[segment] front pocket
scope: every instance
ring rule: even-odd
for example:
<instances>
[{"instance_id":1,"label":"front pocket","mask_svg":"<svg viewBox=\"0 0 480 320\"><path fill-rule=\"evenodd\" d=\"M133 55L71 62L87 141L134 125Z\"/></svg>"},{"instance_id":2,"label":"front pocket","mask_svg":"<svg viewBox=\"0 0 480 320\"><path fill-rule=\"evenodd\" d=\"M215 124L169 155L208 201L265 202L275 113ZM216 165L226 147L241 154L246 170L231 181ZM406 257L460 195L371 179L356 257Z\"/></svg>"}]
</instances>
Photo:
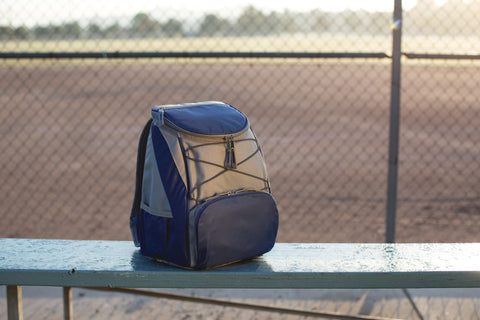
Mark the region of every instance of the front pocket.
<instances>
[{"instance_id":1,"label":"front pocket","mask_svg":"<svg viewBox=\"0 0 480 320\"><path fill-rule=\"evenodd\" d=\"M269 251L274 246L278 228L278 211L274 200L271 194L264 192L252 191L231 195L222 196L211 200L196 208L191 221L191 231L193 231L191 245L193 245L191 252L193 260L192 267L198 269L203 269L218 266L261 255Z\"/></svg>"}]
</instances>

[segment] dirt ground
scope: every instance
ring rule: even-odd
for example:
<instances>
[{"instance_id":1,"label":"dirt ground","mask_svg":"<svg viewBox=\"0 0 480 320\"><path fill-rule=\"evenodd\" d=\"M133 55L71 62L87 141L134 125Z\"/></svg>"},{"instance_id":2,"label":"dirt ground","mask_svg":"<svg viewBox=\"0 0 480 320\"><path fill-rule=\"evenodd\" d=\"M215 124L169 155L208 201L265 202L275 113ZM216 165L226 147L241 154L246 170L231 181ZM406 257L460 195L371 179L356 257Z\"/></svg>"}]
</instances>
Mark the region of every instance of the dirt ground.
<instances>
[{"instance_id":1,"label":"dirt ground","mask_svg":"<svg viewBox=\"0 0 480 320\"><path fill-rule=\"evenodd\" d=\"M385 238L385 215L387 184L390 92L390 65L373 60L360 62L316 61L278 64L268 63L159 63L154 61L78 62L55 61L32 65L0 65L0 216L0 237L14 237L129 240L128 221L133 194L137 143L142 127L153 105L209 100L222 100L235 106L247 114L263 147L274 195L279 203L280 227L278 242L383 242ZM405 64L402 75L401 126L396 240L400 242L476 242L480 227L480 96L480 75L474 66L430 66Z\"/></svg>"},{"instance_id":2,"label":"dirt ground","mask_svg":"<svg viewBox=\"0 0 480 320\"><path fill-rule=\"evenodd\" d=\"M382 319L420 319L402 290L365 290L361 289L353 290L336 289L326 290L289 290L215 289L165 289L161 292L170 292L175 294L231 301L235 302L306 311ZM301 314L289 314L278 312L268 312L237 308L163 299L110 292L101 292L80 288L73 288L73 309L74 319L119 319L126 320L147 319L197 319L222 320L226 319L245 320L266 320L330 319L326 317L307 317ZM443 289L409 289L408 291L424 319L438 320L479 319L479 289ZM23 291L24 319L52 320L63 319L62 288L34 287L25 287ZM5 290L0 290L0 320L5 319L6 311Z\"/></svg>"}]
</instances>

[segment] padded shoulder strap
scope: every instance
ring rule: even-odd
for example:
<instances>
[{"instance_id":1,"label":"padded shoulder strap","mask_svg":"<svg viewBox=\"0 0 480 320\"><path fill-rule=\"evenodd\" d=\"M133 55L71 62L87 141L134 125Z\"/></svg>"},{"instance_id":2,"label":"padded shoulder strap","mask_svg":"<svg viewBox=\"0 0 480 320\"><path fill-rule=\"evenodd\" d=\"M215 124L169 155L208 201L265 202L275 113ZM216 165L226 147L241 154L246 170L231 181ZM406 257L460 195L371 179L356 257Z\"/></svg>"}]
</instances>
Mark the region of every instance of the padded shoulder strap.
<instances>
[{"instance_id":1,"label":"padded shoulder strap","mask_svg":"<svg viewBox=\"0 0 480 320\"><path fill-rule=\"evenodd\" d=\"M139 216L142 194L143 175L146 149L151 126L153 120L151 118L146 124L143 129L139 140L137 156L136 181L135 188L135 192L130 218L130 227L132 235L133 240L136 246L140 246L138 238L136 225L135 218Z\"/></svg>"}]
</instances>

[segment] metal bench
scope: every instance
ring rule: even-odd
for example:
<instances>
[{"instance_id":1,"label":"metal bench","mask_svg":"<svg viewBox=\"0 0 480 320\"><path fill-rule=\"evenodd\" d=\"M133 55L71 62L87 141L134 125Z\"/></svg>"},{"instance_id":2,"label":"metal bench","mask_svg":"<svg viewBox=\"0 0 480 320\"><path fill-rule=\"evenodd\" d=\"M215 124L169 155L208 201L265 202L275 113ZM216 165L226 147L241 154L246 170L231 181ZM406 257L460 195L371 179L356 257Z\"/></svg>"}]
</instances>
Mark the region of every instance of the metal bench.
<instances>
[{"instance_id":1,"label":"metal bench","mask_svg":"<svg viewBox=\"0 0 480 320\"><path fill-rule=\"evenodd\" d=\"M64 287L65 319L72 318L71 287L124 288L332 288L356 289L379 288L459 288L480 287L480 243L449 244L445 243L406 244L316 243L277 243L271 252L254 259L207 271L190 271L164 265L143 257L130 241L47 240L41 239L0 239L0 285L7 285L8 319L22 319L21 286L53 286Z\"/></svg>"}]
</instances>

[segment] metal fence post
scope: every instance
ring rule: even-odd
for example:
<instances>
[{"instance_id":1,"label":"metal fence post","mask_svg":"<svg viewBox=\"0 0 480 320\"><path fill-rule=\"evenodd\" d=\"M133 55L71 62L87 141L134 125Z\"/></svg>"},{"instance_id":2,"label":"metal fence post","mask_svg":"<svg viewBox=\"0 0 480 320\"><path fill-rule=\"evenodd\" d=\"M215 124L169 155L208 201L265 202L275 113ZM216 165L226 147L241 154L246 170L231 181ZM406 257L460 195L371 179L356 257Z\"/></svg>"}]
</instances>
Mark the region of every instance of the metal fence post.
<instances>
[{"instance_id":1,"label":"metal fence post","mask_svg":"<svg viewBox=\"0 0 480 320\"><path fill-rule=\"evenodd\" d=\"M393 35L392 58L391 91L390 120L389 147L388 170L387 195L386 216L386 242L391 243L395 242L396 212L397 200L398 168L399 138L400 110L401 67L401 47L402 25L402 0L394 0L393 22L392 27Z\"/></svg>"}]
</instances>

